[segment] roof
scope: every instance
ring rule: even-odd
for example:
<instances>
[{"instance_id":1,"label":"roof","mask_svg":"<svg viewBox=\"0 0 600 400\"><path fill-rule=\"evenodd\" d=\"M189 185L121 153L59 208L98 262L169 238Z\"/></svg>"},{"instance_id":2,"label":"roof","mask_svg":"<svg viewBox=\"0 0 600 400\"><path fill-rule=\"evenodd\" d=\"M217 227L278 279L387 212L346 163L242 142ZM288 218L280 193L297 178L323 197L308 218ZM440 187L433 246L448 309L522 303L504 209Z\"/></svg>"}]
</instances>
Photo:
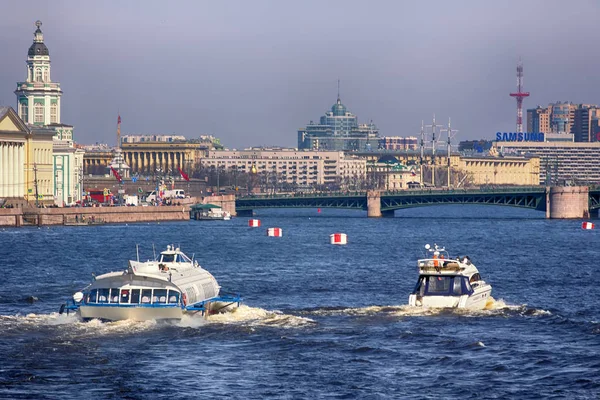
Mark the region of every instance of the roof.
<instances>
[{"instance_id":1,"label":"roof","mask_svg":"<svg viewBox=\"0 0 600 400\"><path fill-rule=\"evenodd\" d=\"M212 204L208 203L210 204L197 204L191 207L191 209L205 209L222 208L220 206Z\"/></svg>"}]
</instances>

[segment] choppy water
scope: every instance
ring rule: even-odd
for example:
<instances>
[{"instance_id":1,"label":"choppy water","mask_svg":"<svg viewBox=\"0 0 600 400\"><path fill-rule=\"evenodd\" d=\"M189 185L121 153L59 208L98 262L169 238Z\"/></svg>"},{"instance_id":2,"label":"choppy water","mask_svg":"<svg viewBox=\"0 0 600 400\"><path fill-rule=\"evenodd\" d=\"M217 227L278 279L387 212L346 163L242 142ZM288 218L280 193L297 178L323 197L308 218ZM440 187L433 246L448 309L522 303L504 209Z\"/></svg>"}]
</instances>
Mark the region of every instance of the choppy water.
<instances>
[{"instance_id":1,"label":"choppy water","mask_svg":"<svg viewBox=\"0 0 600 400\"><path fill-rule=\"evenodd\" d=\"M545 220L543 213L502 207L448 206L401 211L395 219L367 219L361 211L305 210L261 211L262 228L247 228L247 217L224 221L107 226L0 229L0 257L4 271L0 287L0 398L120 398L143 399L168 398L230 398L243 399L288 398L376 399L383 398L598 398L600 394L600 230L583 231L580 221ZM144 259L152 256L152 242L158 250L173 242L215 275L222 287L243 293L245 304L236 312L207 318L187 317L178 323L80 322L74 316L56 315L61 302L88 283L92 273L125 268L127 259L134 259L136 242ZM484 311L412 310L405 305L416 280L416 258L421 257L424 243L445 244L453 255L468 254L493 288L494 303ZM347 232L348 246L330 246L329 233ZM269 238L264 233L269 226L283 227L283 238Z\"/></svg>"}]
</instances>

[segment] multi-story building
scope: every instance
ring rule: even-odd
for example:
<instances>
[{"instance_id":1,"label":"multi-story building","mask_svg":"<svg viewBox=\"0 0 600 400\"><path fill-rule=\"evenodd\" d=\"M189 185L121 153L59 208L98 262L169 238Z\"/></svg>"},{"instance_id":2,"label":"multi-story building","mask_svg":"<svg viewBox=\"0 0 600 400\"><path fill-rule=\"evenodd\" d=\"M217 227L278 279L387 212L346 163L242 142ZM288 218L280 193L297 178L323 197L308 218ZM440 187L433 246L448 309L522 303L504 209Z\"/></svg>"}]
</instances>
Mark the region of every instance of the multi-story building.
<instances>
[{"instance_id":1,"label":"multi-story building","mask_svg":"<svg viewBox=\"0 0 600 400\"><path fill-rule=\"evenodd\" d=\"M538 106L534 109L527 109L527 132L534 133L545 133L550 132L550 108L542 108L541 106Z\"/></svg>"},{"instance_id":2,"label":"multi-story building","mask_svg":"<svg viewBox=\"0 0 600 400\"><path fill-rule=\"evenodd\" d=\"M539 184L583 184L600 184L600 142L588 143L559 141L551 142L500 142L494 142L494 147L501 153L505 155L531 155L540 158L540 165Z\"/></svg>"},{"instance_id":3,"label":"multi-story building","mask_svg":"<svg viewBox=\"0 0 600 400\"><path fill-rule=\"evenodd\" d=\"M579 104L575 110L573 128L574 140L577 142L595 142L600 141L600 128L599 124L600 118L600 109L597 105Z\"/></svg>"},{"instance_id":4,"label":"multi-story building","mask_svg":"<svg viewBox=\"0 0 600 400\"><path fill-rule=\"evenodd\" d=\"M392 136L394 137L383 137L379 139L378 143L378 150L415 150L418 148L419 142L417 138L412 136L406 137Z\"/></svg>"},{"instance_id":5,"label":"multi-story building","mask_svg":"<svg viewBox=\"0 0 600 400\"><path fill-rule=\"evenodd\" d=\"M40 135L45 135L49 132L53 132L52 167L52 178L53 198L56 204L61 205L73 203L81 199L83 190L80 184L82 178L83 150L76 148L73 141L73 126L61 123L61 101L62 91L59 83L51 81L51 74L49 50L45 44L41 29L42 23L37 20L33 43L29 48L26 62L27 68L26 81L17 83L16 92L19 117L29 124L33 125L32 132L38 131Z\"/></svg>"},{"instance_id":6,"label":"multi-story building","mask_svg":"<svg viewBox=\"0 0 600 400\"><path fill-rule=\"evenodd\" d=\"M330 185L334 187L342 187L349 182L366 179L366 160L355 156L347 155L340 151L306 151L291 149L251 149L236 151L238 150L209 151L206 157L201 160L202 168L215 168L255 174L280 183L294 184L302 188L307 188L319 185Z\"/></svg>"},{"instance_id":7,"label":"multi-story building","mask_svg":"<svg viewBox=\"0 0 600 400\"><path fill-rule=\"evenodd\" d=\"M587 104L574 104L567 102L550 103L546 108L538 106L534 109L527 109L527 131L533 133L559 133L574 134L574 142L587 142L600 141L600 109L597 105Z\"/></svg>"},{"instance_id":8,"label":"multi-story building","mask_svg":"<svg viewBox=\"0 0 600 400\"><path fill-rule=\"evenodd\" d=\"M337 101L325 115L320 117L320 121L318 125L311 121L305 128L298 131L298 149L333 151L366 151L375 150L379 144L378 139L378 129L372 121L367 124L359 124L356 116L347 110L346 106L342 104L338 94Z\"/></svg>"}]
</instances>

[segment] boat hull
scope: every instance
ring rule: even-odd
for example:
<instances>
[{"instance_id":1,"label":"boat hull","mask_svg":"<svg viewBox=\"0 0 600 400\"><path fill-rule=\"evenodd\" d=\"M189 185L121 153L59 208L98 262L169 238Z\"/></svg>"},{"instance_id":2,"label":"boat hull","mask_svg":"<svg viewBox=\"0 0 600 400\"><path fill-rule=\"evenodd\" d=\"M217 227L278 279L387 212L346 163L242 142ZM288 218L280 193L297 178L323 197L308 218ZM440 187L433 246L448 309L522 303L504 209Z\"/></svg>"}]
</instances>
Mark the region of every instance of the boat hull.
<instances>
[{"instance_id":1,"label":"boat hull","mask_svg":"<svg viewBox=\"0 0 600 400\"><path fill-rule=\"evenodd\" d=\"M489 285L476 289L471 295L453 296L419 296L415 294L411 294L409 297L409 306L432 308L453 308L476 309L484 309L491 296L492 287Z\"/></svg>"},{"instance_id":2,"label":"boat hull","mask_svg":"<svg viewBox=\"0 0 600 400\"><path fill-rule=\"evenodd\" d=\"M181 320L184 311L179 307L141 307L137 306L133 307L115 306L98 306L82 305L79 309L80 316L85 320L97 319L107 321L132 320L136 321L159 320Z\"/></svg>"}]
</instances>

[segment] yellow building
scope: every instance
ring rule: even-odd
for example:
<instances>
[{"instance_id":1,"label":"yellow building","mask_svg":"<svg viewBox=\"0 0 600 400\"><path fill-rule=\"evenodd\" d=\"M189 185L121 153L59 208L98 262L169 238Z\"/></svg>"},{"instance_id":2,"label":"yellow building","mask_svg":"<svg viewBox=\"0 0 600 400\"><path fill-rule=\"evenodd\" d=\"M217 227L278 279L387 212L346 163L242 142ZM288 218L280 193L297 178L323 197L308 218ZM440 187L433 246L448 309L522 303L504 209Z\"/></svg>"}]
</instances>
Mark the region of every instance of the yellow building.
<instances>
[{"instance_id":1,"label":"yellow building","mask_svg":"<svg viewBox=\"0 0 600 400\"><path fill-rule=\"evenodd\" d=\"M38 204L50 205L54 203L54 180L53 157L53 138L55 131L51 129L29 126L29 132L26 139L25 152L26 157L25 166L25 183L26 185L25 198L30 204L36 203L36 194Z\"/></svg>"},{"instance_id":2,"label":"yellow building","mask_svg":"<svg viewBox=\"0 0 600 400\"><path fill-rule=\"evenodd\" d=\"M0 107L0 204L9 199L23 199L25 191L25 148L26 138L29 131L23 122L11 107Z\"/></svg>"},{"instance_id":3,"label":"yellow building","mask_svg":"<svg viewBox=\"0 0 600 400\"><path fill-rule=\"evenodd\" d=\"M125 161L131 168L131 173L148 174L152 174L158 169L164 173L178 174L178 168L184 171L190 171L190 169L199 164L201 158L211 146L204 142L196 143L192 141L172 142L166 142L156 141L154 142L122 142L121 147Z\"/></svg>"},{"instance_id":4,"label":"yellow building","mask_svg":"<svg viewBox=\"0 0 600 400\"><path fill-rule=\"evenodd\" d=\"M509 157L485 156L457 156L451 156L451 162L452 168L464 172L467 176L462 186L470 185L528 185L532 186L539 185L540 175L540 161L538 157L521 157L513 156Z\"/></svg>"}]
</instances>

